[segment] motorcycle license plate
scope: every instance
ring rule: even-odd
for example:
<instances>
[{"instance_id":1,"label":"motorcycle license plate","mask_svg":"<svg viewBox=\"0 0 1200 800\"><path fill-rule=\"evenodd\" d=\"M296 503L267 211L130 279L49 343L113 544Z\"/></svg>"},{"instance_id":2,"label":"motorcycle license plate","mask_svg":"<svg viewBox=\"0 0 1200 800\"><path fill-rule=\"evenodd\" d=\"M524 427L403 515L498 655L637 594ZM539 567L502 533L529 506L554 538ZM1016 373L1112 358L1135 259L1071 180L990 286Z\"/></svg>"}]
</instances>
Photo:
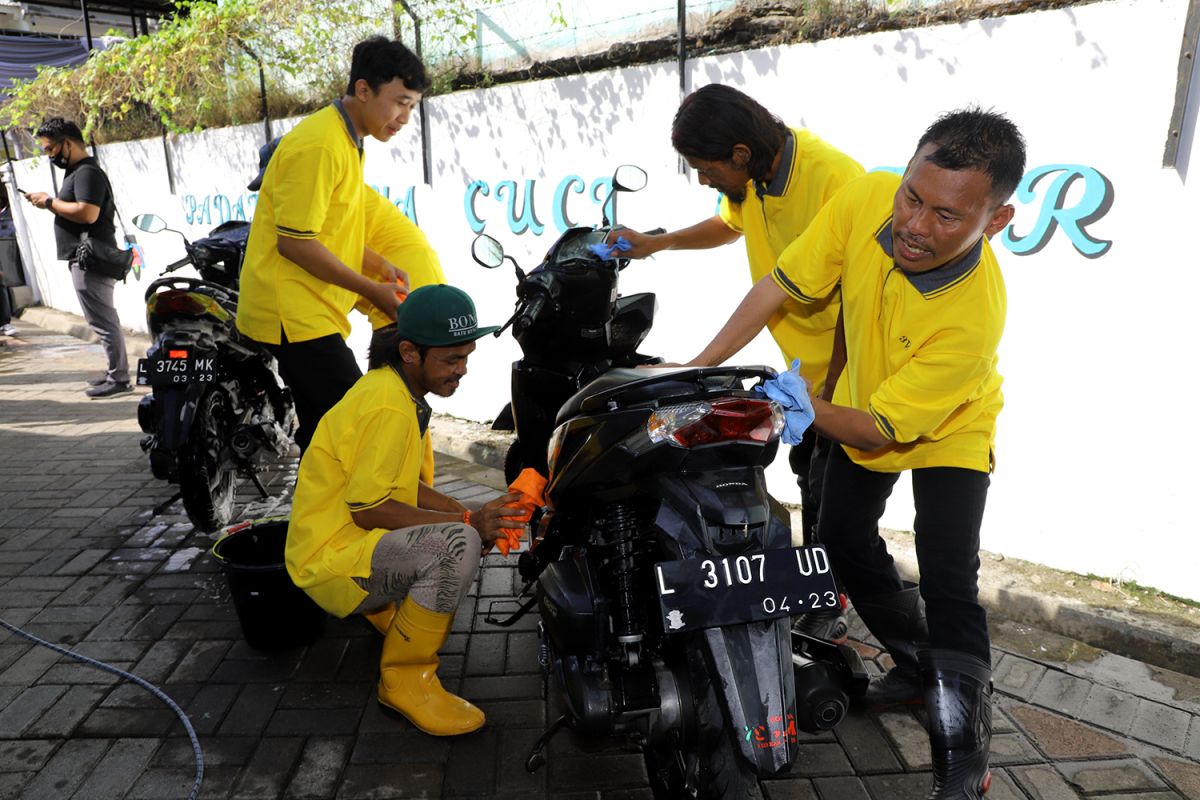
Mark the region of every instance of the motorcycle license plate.
<instances>
[{"instance_id":1,"label":"motorcycle license plate","mask_svg":"<svg viewBox=\"0 0 1200 800\"><path fill-rule=\"evenodd\" d=\"M817 610L839 607L838 594L824 548L815 546L771 550L735 556L707 556L685 560L661 562L655 565L655 575L665 630L671 633L772 619Z\"/></svg>"},{"instance_id":2,"label":"motorcycle license plate","mask_svg":"<svg viewBox=\"0 0 1200 800\"><path fill-rule=\"evenodd\" d=\"M216 360L215 356L192 357L183 351L138 360L137 371L137 385L149 386L186 384L191 383L210 383L215 381L216 373Z\"/></svg>"}]
</instances>

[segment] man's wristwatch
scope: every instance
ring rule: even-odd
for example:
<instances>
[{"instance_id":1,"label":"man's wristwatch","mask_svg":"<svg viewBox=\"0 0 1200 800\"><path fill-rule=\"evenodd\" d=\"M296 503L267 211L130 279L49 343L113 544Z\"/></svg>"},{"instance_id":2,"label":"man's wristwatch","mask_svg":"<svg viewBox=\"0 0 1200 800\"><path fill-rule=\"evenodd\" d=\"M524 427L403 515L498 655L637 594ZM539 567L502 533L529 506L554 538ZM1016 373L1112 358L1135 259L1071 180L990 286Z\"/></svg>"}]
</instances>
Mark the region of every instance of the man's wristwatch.
<instances>
[{"instance_id":1,"label":"man's wristwatch","mask_svg":"<svg viewBox=\"0 0 1200 800\"><path fill-rule=\"evenodd\" d=\"M54 198L50 197L47 197L43 205L43 209L50 210L53 214L52 203Z\"/></svg>"}]
</instances>

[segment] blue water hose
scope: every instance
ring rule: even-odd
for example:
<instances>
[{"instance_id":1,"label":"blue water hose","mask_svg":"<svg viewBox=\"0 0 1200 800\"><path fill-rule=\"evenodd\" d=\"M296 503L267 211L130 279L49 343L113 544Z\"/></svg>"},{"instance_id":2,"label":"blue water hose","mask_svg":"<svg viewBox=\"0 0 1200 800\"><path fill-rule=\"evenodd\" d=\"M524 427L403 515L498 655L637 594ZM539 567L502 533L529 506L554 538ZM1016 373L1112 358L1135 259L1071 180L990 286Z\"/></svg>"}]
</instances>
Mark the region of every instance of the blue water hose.
<instances>
[{"instance_id":1,"label":"blue water hose","mask_svg":"<svg viewBox=\"0 0 1200 800\"><path fill-rule=\"evenodd\" d=\"M149 692L165 703L181 721L193 746L196 766L196 771L193 786L186 800L194 800L198 797L203 778L204 769L203 756L197 735L185 712L163 691L141 678L111 665L72 651L42 639L21 629L0 617L0 626L36 644L113 674L136 684Z\"/></svg>"}]
</instances>

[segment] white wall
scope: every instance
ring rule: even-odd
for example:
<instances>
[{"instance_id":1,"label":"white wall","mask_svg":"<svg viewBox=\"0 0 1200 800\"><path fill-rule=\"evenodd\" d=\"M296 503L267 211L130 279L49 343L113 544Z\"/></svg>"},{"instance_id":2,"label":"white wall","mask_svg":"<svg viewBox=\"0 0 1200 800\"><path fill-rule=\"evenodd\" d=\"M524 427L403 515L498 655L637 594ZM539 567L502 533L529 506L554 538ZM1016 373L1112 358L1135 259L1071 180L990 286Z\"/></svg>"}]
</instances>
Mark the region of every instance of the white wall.
<instances>
[{"instance_id":1,"label":"white wall","mask_svg":"<svg viewBox=\"0 0 1200 800\"><path fill-rule=\"evenodd\" d=\"M1184 0L1124 0L973 22L724 55L690 62L689 84L723 81L742 87L790 123L805 124L871 168L903 166L920 134L938 113L974 102L1003 111L1022 127L1029 143L1029 168L1012 227L994 242L1008 281L1009 318L1001 355L1007 405L1000 421L997 460L983 536L986 549L1063 568L1132 580L1200 600L1191 570L1200 559L1189 458L1200 446L1200 434L1180 411L1196 390L1187 344L1196 340L1191 321L1199 281L1186 236L1200 209L1200 192L1160 164L1173 104L1179 47L1187 4ZM514 278L508 269L485 271L469 260L472 223L500 239L525 267L533 266L557 234L553 208L561 195L574 223L598 223L600 207L568 180L576 175L590 187L620 163L638 163L652 175L645 192L620 198L620 221L642 228L685 226L713 213L717 196L680 175L667 133L679 96L674 64L660 64L436 97L428 101L434 175L431 187L423 184L417 124L386 145L368 142L367 179L397 201L408 201L437 248L450 281L470 290L485 322L499 322L511 314ZM103 148L125 214L154 209L194 236L220 221L214 209L253 206L243 186L254 172L261 125L171 140L178 197L167 194L161 141ZM643 350L677 360L692 356L732 311L748 286L743 248L738 244L708 252L664 254L626 270L622 292L657 291L660 308L656 327ZM437 408L463 417L486 421L498 411L517 349L508 336L481 343L464 390ZM47 304L77 311L62 265L53 261L48 218L28 210L39 291ZM118 292L123 319L142 328L140 294L157 266L179 255L166 235L142 236L150 269ZM903 480L883 521L890 527L911 528L911 497ZM737 360L780 366L780 356L768 337L760 337ZM784 458L769 472L771 489L783 499L798 499ZM19 164L18 181L25 190L49 187L49 167ZM519 228L528 180L541 235ZM518 223L510 225L497 186L515 181ZM359 326L351 342L362 349L366 332ZM1190 127L1184 155L1196 152ZM196 217L208 199L209 218ZM475 221L464 207L472 195Z\"/></svg>"}]
</instances>

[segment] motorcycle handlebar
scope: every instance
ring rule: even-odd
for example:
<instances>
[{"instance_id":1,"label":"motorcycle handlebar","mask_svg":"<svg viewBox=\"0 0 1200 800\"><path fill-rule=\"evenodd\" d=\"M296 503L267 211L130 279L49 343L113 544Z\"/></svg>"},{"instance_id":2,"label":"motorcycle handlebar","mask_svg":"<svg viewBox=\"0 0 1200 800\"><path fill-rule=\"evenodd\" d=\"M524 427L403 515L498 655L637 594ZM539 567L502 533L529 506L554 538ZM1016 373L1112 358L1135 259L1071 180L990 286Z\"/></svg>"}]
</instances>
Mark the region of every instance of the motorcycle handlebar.
<instances>
[{"instance_id":1,"label":"motorcycle handlebar","mask_svg":"<svg viewBox=\"0 0 1200 800\"><path fill-rule=\"evenodd\" d=\"M169 273L189 264L192 263L192 259L190 255L173 262L163 269L163 273Z\"/></svg>"},{"instance_id":2,"label":"motorcycle handlebar","mask_svg":"<svg viewBox=\"0 0 1200 800\"><path fill-rule=\"evenodd\" d=\"M535 323L545 304L546 298L544 295L538 294L531 299L523 312L518 316L513 325L514 335L518 335L522 334L530 328Z\"/></svg>"}]
</instances>

